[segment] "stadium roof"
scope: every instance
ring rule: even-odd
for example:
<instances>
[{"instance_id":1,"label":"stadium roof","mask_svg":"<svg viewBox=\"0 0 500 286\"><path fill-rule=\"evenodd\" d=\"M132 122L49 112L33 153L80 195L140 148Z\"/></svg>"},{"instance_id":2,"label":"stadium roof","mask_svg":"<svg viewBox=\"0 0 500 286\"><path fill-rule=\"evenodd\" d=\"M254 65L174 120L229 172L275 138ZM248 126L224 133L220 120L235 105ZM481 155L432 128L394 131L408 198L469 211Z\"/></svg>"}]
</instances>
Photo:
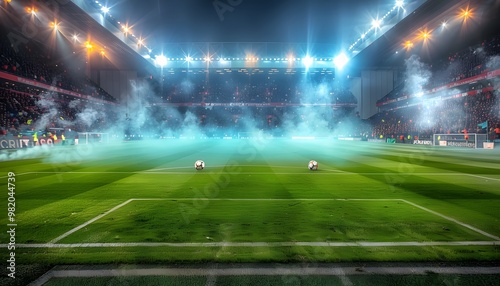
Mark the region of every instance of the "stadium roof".
<instances>
[{"instance_id":1,"label":"stadium roof","mask_svg":"<svg viewBox=\"0 0 500 286\"><path fill-rule=\"evenodd\" d=\"M474 41L478 41L499 32L500 24L494 18L500 12L499 3L495 0L458 1L426 0L403 1L403 8L396 7L393 0L329 1L324 0L308 1L217 0L213 1L186 0L182 1L108 1L105 5L95 0L47 0L32 2L44 5L58 17L68 30L73 30L104 47L107 54L105 61L96 60L90 61L93 68L108 68L110 63L118 69L136 69L141 66L153 72L152 61L144 58L145 54L171 53L170 58L187 58L189 51L186 45L201 46L196 42L254 42L258 45L277 46L300 42L302 47L294 57L303 60L309 51L324 47L321 55L310 55L333 63L336 52L346 51L352 59L351 66L367 68L399 64L398 60L404 58L404 41L415 40L415 35L425 29L433 33L432 45L425 46L428 57L436 57ZM464 7L470 7L473 16L467 25L457 23L458 28L438 35L437 30L443 21L452 21ZM286 59L287 55L274 55L267 50L263 54L254 56L259 59L280 56ZM374 20L384 18L379 28L374 28ZM177 46L178 50L172 51L172 46ZM223 55L229 57L237 57L240 55ZM97 7L108 8L105 12ZM16 2L30 3L25 0ZM366 35L362 40L360 35ZM448 44L453 40L453 45Z\"/></svg>"}]
</instances>

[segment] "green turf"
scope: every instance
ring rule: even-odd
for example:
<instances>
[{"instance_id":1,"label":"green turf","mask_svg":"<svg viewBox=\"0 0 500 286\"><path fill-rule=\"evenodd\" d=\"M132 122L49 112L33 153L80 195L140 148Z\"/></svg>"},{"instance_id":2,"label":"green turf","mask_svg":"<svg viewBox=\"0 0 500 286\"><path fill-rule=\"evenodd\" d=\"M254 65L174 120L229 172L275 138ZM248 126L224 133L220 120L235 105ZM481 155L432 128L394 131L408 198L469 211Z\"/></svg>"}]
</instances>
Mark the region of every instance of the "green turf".
<instances>
[{"instance_id":1,"label":"green turf","mask_svg":"<svg viewBox=\"0 0 500 286\"><path fill-rule=\"evenodd\" d=\"M177 243L232 242L426 242L493 241L500 235L500 159L498 150L471 150L421 146L380 144L365 142L347 142L296 140L203 140L199 141L167 140L152 143L142 142L118 143L106 146L100 145L56 147L39 158L2 162L0 166L0 200L7 206L7 172L16 173L16 243L47 243L130 199L145 199L132 201L56 241L60 243L102 243L159 242ZM488 246L325 247L300 246L212 247L165 247L35 248L17 247L16 254L22 263L131 263L173 261L274 261L323 261L500 260L499 243ZM206 170L196 171L192 165L197 158L206 161ZM7 217L0 219L2 241L8 241L6 233ZM311 158L319 162L319 171L308 171L307 164Z\"/></svg>"}]
</instances>

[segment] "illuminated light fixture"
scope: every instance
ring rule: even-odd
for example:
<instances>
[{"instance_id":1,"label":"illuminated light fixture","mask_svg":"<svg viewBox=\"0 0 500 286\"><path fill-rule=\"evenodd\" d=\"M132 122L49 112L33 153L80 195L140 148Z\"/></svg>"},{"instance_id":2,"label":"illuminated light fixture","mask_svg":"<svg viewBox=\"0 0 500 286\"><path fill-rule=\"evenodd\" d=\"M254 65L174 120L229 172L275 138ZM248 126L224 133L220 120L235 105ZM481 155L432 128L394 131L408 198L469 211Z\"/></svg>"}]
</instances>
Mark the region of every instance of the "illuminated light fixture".
<instances>
[{"instance_id":1,"label":"illuminated light fixture","mask_svg":"<svg viewBox=\"0 0 500 286\"><path fill-rule=\"evenodd\" d=\"M333 61L335 65L338 69L342 69L348 62L349 60L347 56L343 53L342 53L335 57Z\"/></svg>"},{"instance_id":2,"label":"illuminated light fixture","mask_svg":"<svg viewBox=\"0 0 500 286\"><path fill-rule=\"evenodd\" d=\"M74 34L72 37L72 38L76 43L78 41L79 43L79 40L78 35Z\"/></svg>"},{"instance_id":3,"label":"illuminated light fixture","mask_svg":"<svg viewBox=\"0 0 500 286\"><path fill-rule=\"evenodd\" d=\"M32 14L32 15L36 15L37 10L35 9L37 8L31 7L27 7L26 10L26 12Z\"/></svg>"},{"instance_id":4,"label":"illuminated light fixture","mask_svg":"<svg viewBox=\"0 0 500 286\"><path fill-rule=\"evenodd\" d=\"M407 41L403 44L405 48L406 49L408 50L412 48L413 47L413 43L412 42L408 40L409 41Z\"/></svg>"},{"instance_id":5,"label":"illuminated light fixture","mask_svg":"<svg viewBox=\"0 0 500 286\"><path fill-rule=\"evenodd\" d=\"M190 56L186 56L185 59L185 61L189 63L193 61L193 58Z\"/></svg>"},{"instance_id":6,"label":"illuminated light fixture","mask_svg":"<svg viewBox=\"0 0 500 286\"><path fill-rule=\"evenodd\" d=\"M374 19L372 22L372 27L378 29L379 29L382 22L382 20L380 19Z\"/></svg>"},{"instance_id":7,"label":"illuminated light fixture","mask_svg":"<svg viewBox=\"0 0 500 286\"><path fill-rule=\"evenodd\" d=\"M461 11L459 15L460 17L464 18L464 20L468 19L468 18L472 17L472 12L469 8L468 6L466 9L461 9Z\"/></svg>"},{"instance_id":8,"label":"illuminated light fixture","mask_svg":"<svg viewBox=\"0 0 500 286\"><path fill-rule=\"evenodd\" d=\"M423 39L424 41L430 38L431 34L432 33L426 30L423 31L421 31L419 35L419 38Z\"/></svg>"},{"instance_id":9,"label":"illuminated light fixture","mask_svg":"<svg viewBox=\"0 0 500 286\"><path fill-rule=\"evenodd\" d=\"M101 50L100 53L103 57L105 54L105 50Z\"/></svg>"},{"instance_id":10,"label":"illuminated light fixture","mask_svg":"<svg viewBox=\"0 0 500 286\"><path fill-rule=\"evenodd\" d=\"M308 68L311 66L314 60L313 58L308 55L306 55L302 60L305 67Z\"/></svg>"},{"instance_id":11,"label":"illuminated light fixture","mask_svg":"<svg viewBox=\"0 0 500 286\"><path fill-rule=\"evenodd\" d=\"M399 8L403 8L404 2L404 0L396 0L396 2L395 7Z\"/></svg>"},{"instance_id":12,"label":"illuminated light fixture","mask_svg":"<svg viewBox=\"0 0 500 286\"><path fill-rule=\"evenodd\" d=\"M443 21L441 25L442 28L445 28L447 26L447 22Z\"/></svg>"},{"instance_id":13,"label":"illuminated light fixture","mask_svg":"<svg viewBox=\"0 0 500 286\"><path fill-rule=\"evenodd\" d=\"M88 49L92 49L93 47L93 45L88 41L86 42L85 43L85 47Z\"/></svg>"},{"instance_id":14,"label":"illuminated light fixture","mask_svg":"<svg viewBox=\"0 0 500 286\"><path fill-rule=\"evenodd\" d=\"M138 43L139 46L143 46L144 45L144 41L140 38L139 38L137 43Z\"/></svg>"},{"instance_id":15,"label":"illuminated light fixture","mask_svg":"<svg viewBox=\"0 0 500 286\"><path fill-rule=\"evenodd\" d=\"M109 8L105 6L104 5L101 9L101 11L105 14L109 12L110 8Z\"/></svg>"},{"instance_id":16,"label":"illuminated light fixture","mask_svg":"<svg viewBox=\"0 0 500 286\"><path fill-rule=\"evenodd\" d=\"M155 63L159 66L163 68L167 63L167 59L163 54L161 55L157 55L155 58Z\"/></svg>"},{"instance_id":17,"label":"illuminated light fixture","mask_svg":"<svg viewBox=\"0 0 500 286\"><path fill-rule=\"evenodd\" d=\"M55 21L50 23L50 27L54 29L54 30L58 30L58 26L59 24Z\"/></svg>"},{"instance_id":18,"label":"illuminated light fixture","mask_svg":"<svg viewBox=\"0 0 500 286\"><path fill-rule=\"evenodd\" d=\"M207 56L207 57L204 58L204 61L206 62L210 62L213 60L211 58Z\"/></svg>"}]
</instances>

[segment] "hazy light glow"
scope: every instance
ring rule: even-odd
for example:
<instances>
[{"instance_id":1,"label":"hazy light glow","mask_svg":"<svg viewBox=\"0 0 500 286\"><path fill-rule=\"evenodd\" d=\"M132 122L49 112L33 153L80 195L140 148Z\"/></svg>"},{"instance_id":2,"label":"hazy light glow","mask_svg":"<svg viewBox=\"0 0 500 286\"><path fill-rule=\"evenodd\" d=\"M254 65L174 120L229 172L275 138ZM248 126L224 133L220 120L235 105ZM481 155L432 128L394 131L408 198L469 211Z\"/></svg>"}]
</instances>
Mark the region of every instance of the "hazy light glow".
<instances>
[{"instance_id":1,"label":"hazy light glow","mask_svg":"<svg viewBox=\"0 0 500 286\"><path fill-rule=\"evenodd\" d=\"M379 29L382 22L382 20L380 19L374 19L372 22L372 27L375 28Z\"/></svg>"},{"instance_id":2,"label":"hazy light glow","mask_svg":"<svg viewBox=\"0 0 500 286\"><path fill-rule=\"evenodd\" d=\"M167 64L167 58L162 54L163 55L159 55L155 57L155 62L158 66L163 67Z\"/></svg>"},{"instance_id":3,"label":"hazy light glow","mask_svg":"<svg viewBox=\"0 0 500 286\"><path fill-rule=\"evenodd\" d=\"M101 8L101 10L104 14L108 13L110 9L108 7L104 6Z\"/></svg>"},{"instance_id":4,"label":"hazy light glow","mask_svg":"<svg viewBox=\"0 0 500 286\"><path fill-rule=\"evenodd\" d=\"M412 42L408 40L409 41L407 41L403 44L405 48L406 49L408 50L412 48L413 47L413 43Z\"/></svg>"},{"instance_id":5,"label":"hazy light glow","mask_svg":"<svg viewBox=\"0 0 500 286\"><path fill-rule=\"evenodd\" d=\"M339 69L341 69L347 64L349 60L347 56L343 53L340 54L334 58L334 62L335 66Z\"/></svg>"},{"instance_id":6,"label":"hazy light glow","mask_svg":"<svg viewBox=\"0 0 500 286\"><path fill-rule=\"evenodd\" d=\"M312 65L313 61L313 58L308 55L304 57L303 60L302 60L305 67L308 68Z\"/></svg>"},{"instance_id":7,"label":"hazy light glow","mask_svg":"<svg viewBox=\"0 0 500 286\"><path fill-rule=\"evenodd\" d=\"M396 0L396 2L395 7L400 8L402 8L404 4L404 0Z\"/></svg>"}]
</instances>

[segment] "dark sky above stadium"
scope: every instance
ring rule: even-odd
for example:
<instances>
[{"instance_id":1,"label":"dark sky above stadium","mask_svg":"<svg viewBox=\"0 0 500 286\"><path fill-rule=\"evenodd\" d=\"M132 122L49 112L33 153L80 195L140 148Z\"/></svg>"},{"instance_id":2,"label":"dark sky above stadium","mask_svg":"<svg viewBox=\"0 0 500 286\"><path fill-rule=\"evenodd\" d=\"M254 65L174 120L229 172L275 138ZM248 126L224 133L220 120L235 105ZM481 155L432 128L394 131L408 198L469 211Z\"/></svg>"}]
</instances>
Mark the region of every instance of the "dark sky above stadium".
<instances>
[{"instance_id":1,"label":"dark sky above stadium","mask_svg":"<svg viewBox=\"0 0 500 286\"><path fill-rule=\"evenodd\" d=\"M342 42L352 43L370 24L372 19L390 10L396 0L353 0L349 1L329 0L213 0L181 0L131 1L121 0L113 2L108 2L111 14L116 18L134 25L133 30L136 35L146 37L147 43L154 45L164 43L187 42L307 42L336 44Z\"/></svg>"}]
</instances>

